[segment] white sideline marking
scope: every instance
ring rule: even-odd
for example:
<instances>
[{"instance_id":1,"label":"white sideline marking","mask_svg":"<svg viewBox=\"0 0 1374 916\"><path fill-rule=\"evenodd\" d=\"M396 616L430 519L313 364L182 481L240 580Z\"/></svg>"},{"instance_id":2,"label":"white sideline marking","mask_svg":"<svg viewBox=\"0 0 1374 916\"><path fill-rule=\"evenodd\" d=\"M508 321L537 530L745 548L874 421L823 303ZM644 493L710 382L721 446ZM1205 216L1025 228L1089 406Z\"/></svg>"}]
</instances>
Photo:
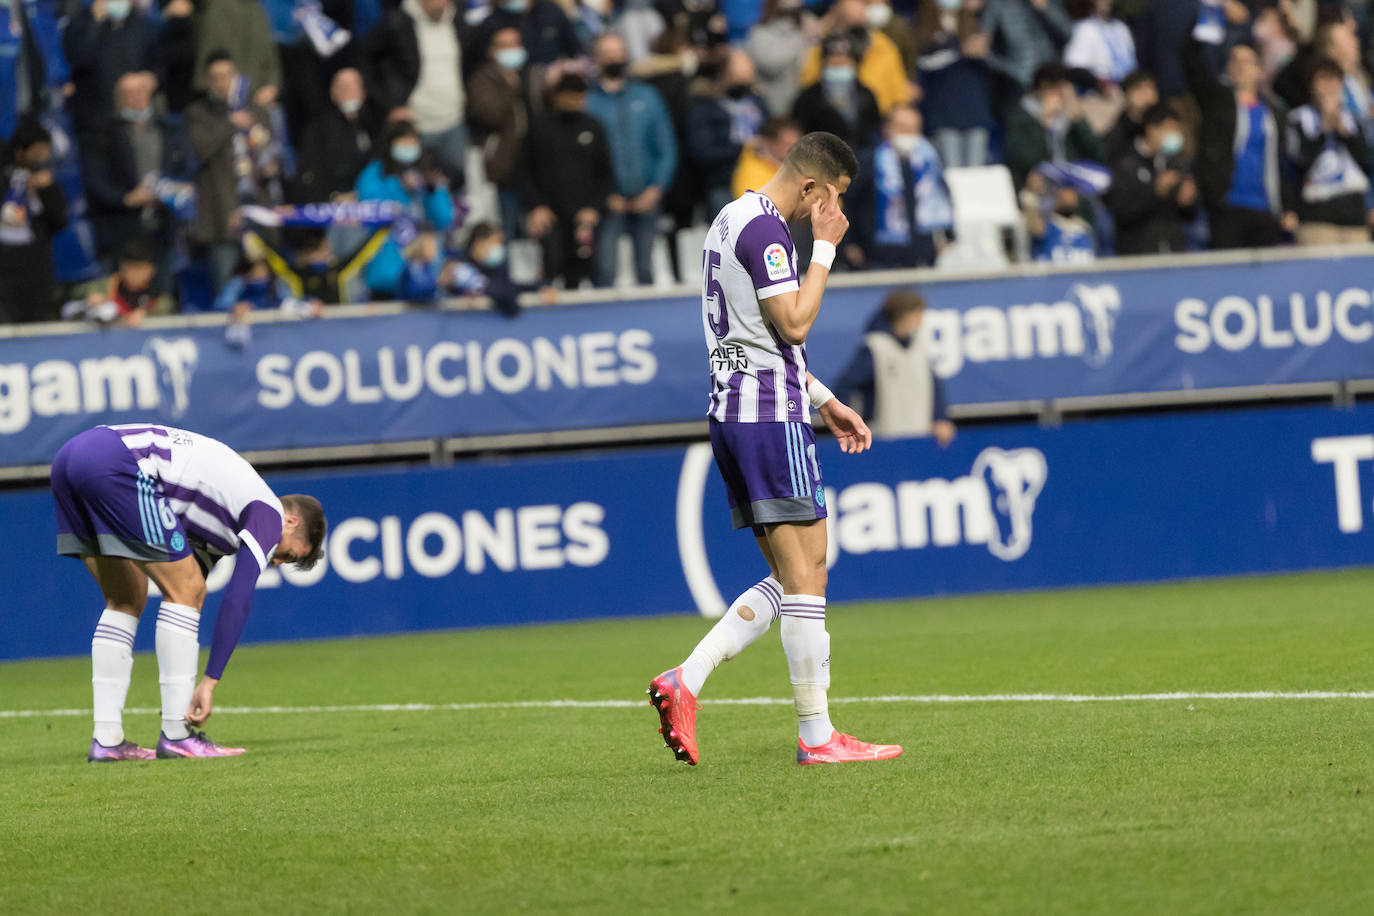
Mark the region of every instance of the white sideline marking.
<instances>
[{"instance_id":1,"label":"white sideline marking","mask_svg":"<svg viewBox=\"0 0 1374 916\"><path fill-rule=\"evenodd\" d=\"M970 703L1084 703L1207 700L1329 700L1333 699L1374 700L1374 691L1261 691L1181 692L1100 695L1035 693L1029 694L937 695L890 695L863 697L831 697L828 702L842 704L871 703L947 704ZM395 704L241 707L217 706L215 712L225 714L309 714L363 712L429 712L576 708L580 709L637 708L647 705L647 700L608 699L596 700L561 699L538 701L506 701L434 704L423 703ZM38 710L0 710L0 719L88 716L91 709L69 708ZM710 706L782 706L794 703L789 697L716 698L703 704ZM131 708L124 711L133 715L160 713L158 708Z\"/></svg>"}]
</instances>

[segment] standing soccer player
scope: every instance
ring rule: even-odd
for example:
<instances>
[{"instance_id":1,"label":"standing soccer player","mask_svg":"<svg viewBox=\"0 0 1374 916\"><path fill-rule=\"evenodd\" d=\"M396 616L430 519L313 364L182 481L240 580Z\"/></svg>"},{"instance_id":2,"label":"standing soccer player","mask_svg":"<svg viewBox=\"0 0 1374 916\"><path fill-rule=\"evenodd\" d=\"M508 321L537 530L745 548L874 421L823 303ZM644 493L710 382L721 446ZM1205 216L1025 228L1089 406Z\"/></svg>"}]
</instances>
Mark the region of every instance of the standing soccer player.
<instances>
[{"instance_id":1,"label":"standing soccer player","mask_svg":"<svg viewBox=\"0 0 1374 916\"><path fill-rule=\"evenodd\" d=\"M94 730L88 758L92 762L177 757L218 757L242 754L244 749L223 747L189 726L202 726L212 713L214 689L246 623L258 577L268 564L292 563L308 570L321 557L326 525L319 501L300 493L278 498L246 460L216 439L171 427L143 424L95 427L64 443L52 463L51 483L56 505L58 554L81 558L101 588L106 604L91 642ZM157 617L155 650L159 671L162 729L155 751L125 740L121 717L131 678L133 642L152 578L163 596ZM204 678L196 685L201 610L207 593L205 575L220 558L232 555L237 559L221 603Z\"/></svg>"},{"instance_id":2,"label":"standing soccer player","mask_svg":"<svg viewBox=\"0 0 1374 916\"><path fill-rule=\"evenodd\" d=\"M826 509L809 408L815 406L847 454L863 452L873 439L862 419L808 373L805 340L817 316L831 265L848 225L838 200L859 170L855 155L844 141L830 133L812 132L797 141L774 177L757 192L750 192L726 206L712 223L704 249L703 319L712 379L709 420L712 449L726 485L735 529L751 527L771 574L742 594L683 663L651 680L649 694L661 718L660 732L677 758L695 766L699 758L695 736L696 700L708 676L723 661L734 657L779 620L799 724L798 764L815 764L888 759L901 755L901 746L868 744L833 729L828 712L827 692L830 682L829 636L825 628ZM808 275L799 283L796 254L786 222L810 217L815 240Z\"/></svg>"}]
</instances>

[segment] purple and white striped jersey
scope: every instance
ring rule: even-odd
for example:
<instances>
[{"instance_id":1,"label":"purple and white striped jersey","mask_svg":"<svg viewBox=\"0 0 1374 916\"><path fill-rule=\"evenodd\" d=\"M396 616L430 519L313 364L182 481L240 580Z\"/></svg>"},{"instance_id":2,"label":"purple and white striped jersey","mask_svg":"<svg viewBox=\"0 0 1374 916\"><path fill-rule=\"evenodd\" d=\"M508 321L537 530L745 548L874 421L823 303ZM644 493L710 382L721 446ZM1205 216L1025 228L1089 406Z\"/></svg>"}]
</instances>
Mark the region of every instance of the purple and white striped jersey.
<instances>
[{"instance_id":1,"label":"purple and white striped jersey","mask_svg":"<svg viewBox=\"0 0 1374 916\"><path fill-rule=\"evenodd\" d=\"M703 323L708 351L712 387L708 415L720 422L780 422L809 420L809 400L805 393L807 369L805 346L789 346L776 334L759 301L799 289L796 252L785 222L769 197L750 191L721 210L709 230L703 251Z\"/></svg>"},{"instance_id":2,"label":"purple and white striped jersey","mask_svg":"<svg viewBox=\"0 0 1374 916\"><path fill-rule=\"evenodd\" d=\"M280 501L247 460L222 442L193 432L161 425L131 424L110 426L117 432L143 472L159 482L173 512L181 519L184 530L203 561L210 565L223 556L234 555L245 545L257 563L259 573L265 569L281 537L284 514Z\"/></svg>"}]
</instances>

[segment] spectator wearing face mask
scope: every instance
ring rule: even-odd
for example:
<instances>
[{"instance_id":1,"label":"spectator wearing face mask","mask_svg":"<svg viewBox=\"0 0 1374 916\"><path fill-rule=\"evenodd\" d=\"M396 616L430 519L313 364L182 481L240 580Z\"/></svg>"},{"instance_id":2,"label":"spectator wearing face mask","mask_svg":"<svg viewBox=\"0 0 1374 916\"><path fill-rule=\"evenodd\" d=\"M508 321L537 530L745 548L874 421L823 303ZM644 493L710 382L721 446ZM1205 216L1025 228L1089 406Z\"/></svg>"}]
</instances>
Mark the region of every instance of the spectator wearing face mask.
<instances>
[{"instance_id":1,"label":"spectator wearing face mask","mask_svg":"<svg viewBox=\"0 0 1374 916\"><path fill-rule=\"evenodd\" d=\"M54 320L57 316L54 286L54 263L52 239L67 224L67 201L51 170L52 144L48 132L31 116L23 116L9 140L5 160L0 169L0 189L4 195L0 208L0 324Z\"/></svg>"},{"instance_id":2,"label":"spectator wearing face mask","mask_svg":"<svg viewBox=\"0 0 1374 916\"><path fill-rule=\"evenodd\" d=\"M743 147L732 178L732 198L742 197L747 191L759 189L776 174L790 149L802 136L801 126L790 117L774 117L764 122L757 136Z\"/></svg>"},{"instance_id":3,"label":"spectator wearing face mask","mask_svg":"<svg viewBox=\"0 0 1374 916\"><path fill-rule=\"evenodd\" d=\"M1295 200L1299 223L1295 237L1299 245L1351 244L1369 242L1369 224L1374 215L1365 208L1374 166L1374 152L1362 133L1359 124L1344 102L1345 73L1339 65L1329 60L1318 64L1312 72L1310 102L1290 113L1287 122L1286 152L1289 165L1290 199Z\"/></svg>"},{"instance_id":4,"label":"spectator wearing face mask","mask_svg":"<svg viewBox=\"0 0 1374 916\"><path fill-rule=\"evenodd\" d=\"M74 92L66 104L77 132L82 135L100 130L115 113L112 103L116 83L123 74L144 71L155 74L160 82L167 78L167 58L187 55L191 41L190 31L175 17L164 27L153 21L131 0L95 0L74 14L63 35L63 44L70 66Z\"/></svg>"},{"instance_id":5,"label":"spectator wearing face mask","mask_svg":"<svg viewBox=\"0 0 1374 916\"><path fill-rule=\"evenodd\" d=\"M1032 239L1031 250L1032 260L1057 264L1080 264L1092 262L1096 256L1096 245L1093 227L1084 217L1081 198L1075 188L1065 185L1052 185L1042 175L1033 173L1020 193L1019 198L1028 233Z\"/></svg>"},{"instance_id":6,"label":"spectator wearing face mask","mask_svg":"<svg viewBox=\"0 0 1374 916\"><path fill-rule=\"evenodd\" d=\"M861 161L860 171L846 195L853 239L842 250L848 265L857 269L893 269L931 266L935 263L937 244L952 226L952 204L935 147L922 134L921 116L914 107L906 106L894 109L886 120L881 141Z\"/></svg>"},{"instance_id":7,"label":"spectator wearing face mask","mask_svg":"<svg viewBox=\"0 0 1374 916\"><path fill-rule=\"evenodd\" d=\"M465 257L453 260L446 264L441 273L441 284L446 291L458 295L488 297L493 310L508 317L515 317L520 313L519 295L537 290L543 303L551 304L557 301L557 290L551 286L541 286L517 283L510 277L506 239L500 228L489 223L479 223L472 228L468 237Z\"/></svg>"},{"instance_id":8,"label":"spectator wearing face mask","mask_svg":"<svg viewBox=\"0 0 1374 916\"><path fill-rule=\"evenodd\" d=\"M502 224L507 235L520 238L523 216L520 206L516 169L520 148L528 129L529 115L525 85L528 57L518 30L509 26L494 32L486 61L473 75L468 83L468 115L483 152L485 175L497 188Z\"/></svg>"},{"instance_id":9,"label":"spectator wearing face mask","mask_svg":"<svg viewBox=\"0 0 1374 916\"><path fill-rule=\"evenodd\" d=\"M708 93L694 98L689 107L686 122L685 151L687 162L697 173L697 184L704 191L708 218L712 218L733 199L730 180L743 148L757 136L767 116L766 102L753 90L755 71L751 59L743 51L732 51L719 79Z\"/></svg>"},{"instance_id":10,"label":"spectator wearing face mask","mask_svg":"<svg viewBox=\"0 0 1374 916\"><path fill-rule=\"evenodd\" d=\"M506 28L514 28L519 32L530 63L538 65L549 65L559 60L581 57L585 53L572 23L560 5L552 0L491 0L490 12L476 27L472 36L469 70L475 69L484 59L481 49L490 48L492 38L496 32Z\"/></svg>"},{"instance_id":11,"label":"spectator wearing face mask","mask_svg":"<svg viewBox=\"0 0 1374 916\"><path fill-rule=\"evenodd\" d=\"M433 163L422 159L422 145L419 131L409 122L400 121L391 123L380 138L374 159L360 173L355 189L359 201L386 201L400 204L413 224L426 223L441 232L451 229L454 219L453 203L445 173ZM388 239L367 267L366 281L375 299L393 298L399 294L400 279L406 264L395 239Z\"/></svg>"},{"instance_id":12,"label":"spectator wearing face mask","mask_svg":"<svg viewBox=\"0 0 1374 916\"><path fill-rule=\"evenodd\" d=\"M519 179L523 204L529 215L527 223L528 236L541 240L545 280L562 279L565 288L573 289L591 278L597 242L597 228L615 188L611 153L602 124L587 113L587 81L575 72L565 72L550 89L550 110L533 118L526 141L522 146Z\"/></svg>"},{"instance_id":13,"label":"spectator wearing face mask","mask_svg":"<svg viewBox=\"0 0 1374 916\"><path fill-rule=\"evenodd\" d=\"M916 39L919 48L920 84L923 90L922 110L927 128L945 167L950 168L984 165L987 161L989 131L994 125L990 95L990 74L986 62L989 51L989 37L980 27L977 11L979 0L941 0L937 3L924 3L917 14Z\"/></svg>"},{"instance_id":14,"label":"spectator wearing face mask","mask_svg":"<svg viewBox=\"0 0 1374 916\"><path fill-rule=\"evenodd\" d=\"M377 128L374 112L369 105L361 74L356 68L346 67L336 72L330 83L329 102L300 132L298 180L294 196L301 203L329 201L334 195L347 193L352 190L360 173L372 157L372 137Z\"/></svg>"},{"instance_id":15,"label":"spectator wearing face mask","mask_svg":"<svg viewBox=\"0 0 1374 916\"><path fill-rule=\"evenodd\" d=\"M467 140L463 75L467 56L463 42L468 29L453 0L404 0L388 15L369 44L367 84L382 111L413 122L421 136L423 146L455 185L462 186Z\"/></svg>"},{"instance_id":16,"label":"spectator wearing face mask","mask_svg":"<svg viewBox=\"0 0 1374 916\"><path fill-rule=\"evenodd\" d=\"M120 77L115 90L116 114L83 145L83 175L89 212L101 261L109 268L127 241L139 235L148 238L159 255L155 292L166 292L170 259L175 251L179 214L157 190L163 181L190 182L193 178L193 153L182 121L159 113L154 104L155 77L148 73L130 73Z\"/></svg>"},{"instance_id":17,"label":"spectator wearing face mask","mask_svg":"<svg viewBox=\"0 0 1374 916\"><path fill-rule=\"evenodd\" d=\"M1187 251L1185 227L1196 215L1199 193L1184 151L1185 139L1181 122L1166 104L1158 104L1147 112L1143 120L1143 134L1135 140L1132 149L1113 165L1113 185L1105 200L1115 220L1117 252L1122 255L1173 253Z\"/></svg>"},{"instance_id":18,"label":"spectator wearing face mask","mask_svg":"<svg viewBox=\"0 0 1374 916\"><path fill-rule=\"evenodd\" d=\"M1100 142L1079 110L1075 90L1064 67L1055 64L1043 66L1034 76L1034 90L1024 98L1009 120L1007 126L1005 157L1017 189L1023 187L1032 170L1042 162L1058 163L1086 161L1103 163L1104 155Z\"/></svg>"},{"instance_id":19,"label":"spectator wearing face mask","mask_svg":"<svg viewBox=\"0 0 1374 916\"><path fill-rule=\"evenodd\" d=\"M823 62L820 81L801 91L794 108L793 115L805 132L824 131L838 135L856 150L866 149L874 143L881 128L882 119L875 95L858 80L852 43L847 35L827 38L822 46Z\"/></svg>"},{"instance_id":20,"label":"spectator wearing face mask","mask_svg":"<svg viewBox=\"0 0 1374 916\"><path fill-rule=\"evenodd\" d=\"M913 90L898 48L885 33L869 25L867 0L838 0L822 24L827 38L847 37L852 44L858 81L873 93L881 114L913 100ZM821 79L828 41L820 48L812 48L805 57L800 77L802 86L811 86Z\"/></svg>"},{"instance_id":21,"label":"spectator wearing face mask","mask_svg":"<svg viewBox=\"0 0 1374 916\"><path fill-rule=\"evenodd\" d=\"M766 0L761 21L749 31L745 49L756 65L758 90L773 113L791 112L799 92L802 63L811 36L817 29L814 18L803 6L802 0Z\"/></svg>"},{"instance_id":22,"label":"spectator wearing face mask","mask_svg":"<svg viewBox=\"0 0 1374 916\"><path fill-rule=\"evenodd\" d=\"M610 147L615 176L615 191L608 200L608 211L601 223L598 244L598 285L609 286L615 281L620 236L629 234L632 240L636 281L640 286L653 284L652 252L661 200L678 166L678 146L670 115L657 91L645 83L627 77L628 57L623 40L610 32L598 40L594 55L600 78L587 98L587 112L601 123Z\"/></svg>"}]
</instances>

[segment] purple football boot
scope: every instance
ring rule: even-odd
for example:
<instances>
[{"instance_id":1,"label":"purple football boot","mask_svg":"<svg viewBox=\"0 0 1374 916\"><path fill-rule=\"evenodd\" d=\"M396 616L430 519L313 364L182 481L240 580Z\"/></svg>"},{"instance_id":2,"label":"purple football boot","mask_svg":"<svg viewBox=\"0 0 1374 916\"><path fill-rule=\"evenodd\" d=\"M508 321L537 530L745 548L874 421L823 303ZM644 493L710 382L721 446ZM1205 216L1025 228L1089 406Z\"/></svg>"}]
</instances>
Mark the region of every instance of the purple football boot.
<instances>
[{"instance_id":1,"label":"purple football boot","mask_svg":"<svg viewBox=\"0 0 1374 916\"><path fill-rule=\"evenodd\" d=\"M107 762L129 760L151 760L156 756L153 750L141 747L134 743L126 740L113 747L106 747L93 738L91 742L88 758L88 762Z\"/></svg>"},{"instance_id":2,"label":"purple football boot","mask_svg":"<svg viewBox=\"0 0 1374 916\"><path fill-rule=\"evenodd\" d=\"M174 740L166 738L165 734L160 734L156 752L157 758L204 758L237 756L245 753L245 749L226 747L213 742L202 732L191 730L186 738Z\"/></svg>"}]
</instances>

